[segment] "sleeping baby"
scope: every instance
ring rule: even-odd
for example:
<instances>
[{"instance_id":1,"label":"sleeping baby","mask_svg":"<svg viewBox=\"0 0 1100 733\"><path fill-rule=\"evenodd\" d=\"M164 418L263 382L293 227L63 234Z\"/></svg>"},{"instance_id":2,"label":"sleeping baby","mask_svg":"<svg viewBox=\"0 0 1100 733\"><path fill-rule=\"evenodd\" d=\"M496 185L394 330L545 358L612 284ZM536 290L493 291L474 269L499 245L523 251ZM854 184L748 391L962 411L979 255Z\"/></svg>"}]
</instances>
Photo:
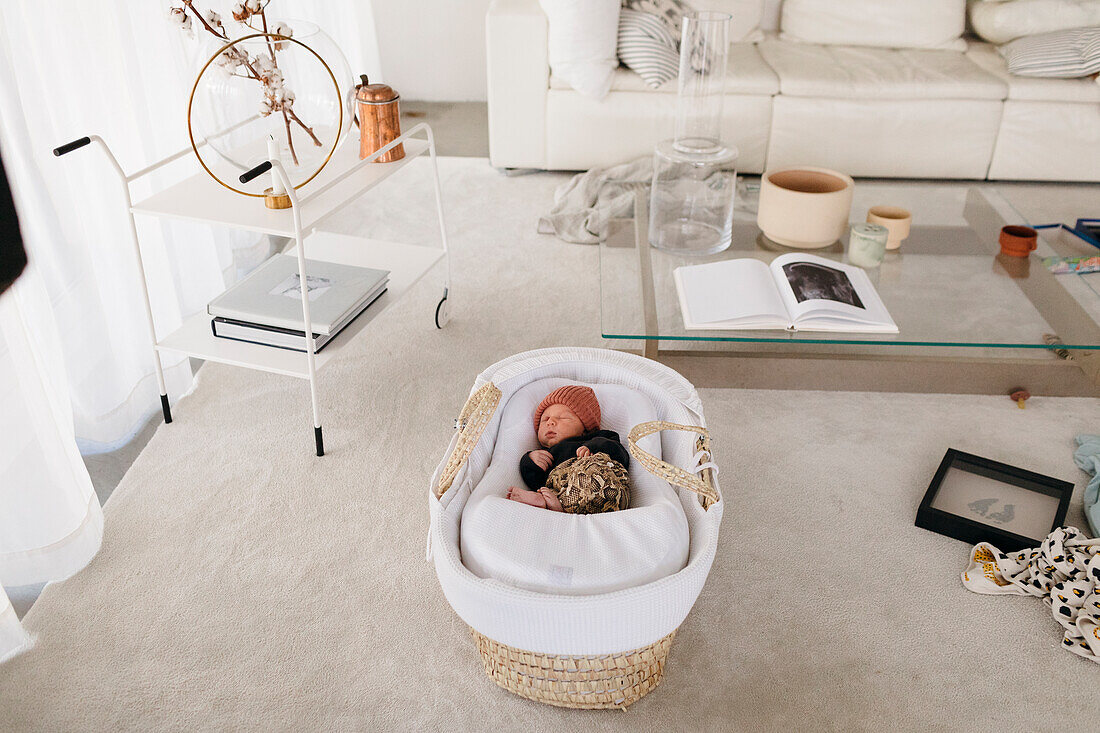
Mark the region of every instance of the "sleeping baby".
<instances>
[{"instance_id":1,"label":"sleeping baby","mask_svg":"<svg viewBox=\"0 0 1100 733\"><path fill-rule=\"evenodd\" d=\"M584 514L614 511L627 508L630 500L629 455L614 431L599 429L601 414L600 406L593 389L580 385L567 385L554 390L543 399L534 413L534 424L541 449L528 452L520 459L520 473L528 489L511 487L507 495L510 499L553 511Z\"/></svg>"}]
</instances>

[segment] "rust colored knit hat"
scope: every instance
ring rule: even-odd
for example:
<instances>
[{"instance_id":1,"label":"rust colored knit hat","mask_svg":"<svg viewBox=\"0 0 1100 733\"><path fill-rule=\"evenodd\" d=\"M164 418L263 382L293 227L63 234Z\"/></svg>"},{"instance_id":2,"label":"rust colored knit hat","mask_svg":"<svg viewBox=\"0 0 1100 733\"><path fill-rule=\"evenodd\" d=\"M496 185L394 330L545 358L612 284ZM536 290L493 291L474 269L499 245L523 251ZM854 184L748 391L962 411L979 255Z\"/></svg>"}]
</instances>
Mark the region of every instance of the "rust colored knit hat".
<instances>
[{"instance_id":1,"label":"rust colored knit hat","mask_svg":"<svg viewBox=\"0 0 1100 733\"><path fill-rule=\"evenodd\" d=\"M590 432L599 428L601 417L600 405L592 388L580 385L568 385L559 388L548 394L540 403L534 412L534 426L537 434L542 413L550 406L556 404L561 404L575 413L581 421L585 432Z\"/></svg>"}]
</instances>

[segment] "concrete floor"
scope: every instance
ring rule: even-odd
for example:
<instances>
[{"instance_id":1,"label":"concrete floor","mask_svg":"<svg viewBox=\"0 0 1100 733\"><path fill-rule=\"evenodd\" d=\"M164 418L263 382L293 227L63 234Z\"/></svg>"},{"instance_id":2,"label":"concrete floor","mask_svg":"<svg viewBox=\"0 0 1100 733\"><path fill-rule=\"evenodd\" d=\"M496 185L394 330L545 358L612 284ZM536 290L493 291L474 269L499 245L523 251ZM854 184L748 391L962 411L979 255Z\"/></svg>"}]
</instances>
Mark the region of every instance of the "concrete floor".
<instances>
[{"instance_id":1,"label":"concrete floor","mask_svg":"<svg viewBox=\"0 0 1100 733\"><path fill-rule=\"evenodd\" d=\"M483 103L416 102L402 102L401 113L404 130L423 120L432 124L439 156L488 157L487 105ZM1049 222L1061 221L1072 222L1078 217L1100 215L1094 208L1100 199L1100 186L1067 186L1059 184L1008 183L1002 185L1006 196L1027 220ZM83 457L101 504L106 502L119 482L162 421L159 409L133 440L118 451ZM19 617L29 609L41 590L41 585L6 589Z\"/></svg>"}]
</instances>

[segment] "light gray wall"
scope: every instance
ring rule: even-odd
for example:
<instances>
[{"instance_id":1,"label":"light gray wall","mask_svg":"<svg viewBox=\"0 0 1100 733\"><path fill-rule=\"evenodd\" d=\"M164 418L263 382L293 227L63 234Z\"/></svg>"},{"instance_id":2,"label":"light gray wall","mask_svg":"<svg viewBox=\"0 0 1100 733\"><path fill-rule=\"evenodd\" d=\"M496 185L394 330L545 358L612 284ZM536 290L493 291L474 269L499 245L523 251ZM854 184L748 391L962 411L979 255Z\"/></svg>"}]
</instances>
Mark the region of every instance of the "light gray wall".
<instances>
[{"instance_id":1,"label":"light gray wall","mask_svg":"<svg viewBox=\"0 0 1100 733\"><path fill-rule=\"evenodd\" d=\"M486 101L485 16L491 0L371 0L382 75L381 81L394 87L405 99L431 101Z\"/></svg>"}]
</instances>

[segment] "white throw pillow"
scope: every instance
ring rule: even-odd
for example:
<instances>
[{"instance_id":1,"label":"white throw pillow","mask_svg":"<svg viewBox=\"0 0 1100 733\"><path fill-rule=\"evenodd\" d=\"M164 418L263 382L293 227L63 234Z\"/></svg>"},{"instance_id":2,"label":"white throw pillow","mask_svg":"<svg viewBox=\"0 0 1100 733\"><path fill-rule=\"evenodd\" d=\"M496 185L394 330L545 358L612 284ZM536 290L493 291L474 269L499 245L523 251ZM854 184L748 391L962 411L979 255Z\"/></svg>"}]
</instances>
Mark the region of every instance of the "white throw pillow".
<instances>
[{"instance_id":1,"label":"white throw pillow","mask_svg":"<svg viewBox=\"0 0 1100 733\"><path fill-rule=\"evenodd\" d=\"M553 74L565 81L578 92L601 100L610 91L614 70L619 66L616 51L617 43L620 0L539 0L548 20L548 60Z\"/></svg>"},{"instance_id":2,"label":"white throw pillow","mask_svg":"<svg viewBox=\"0 0 1100 733\"><path fill-rule=\"evenodd\" d=\"M971 2L969 9L971 24L977 34L987 41L998 44L1006 43L1020 37L1068 29L1083 28L1100 25L1100 0L1012 0L1008 2Z\"/></svg>"},{"instance_id":3,"label":"white throw pillow","mask_svg":"<svg viewBox=\"0 0 1100 733\"><path fill-rule=\"evenodd\" d=\"M960 37L965 29L966 0L784 0L781 13L781 39L828 45L844 45L898 48L927 48L966 51L966 42Z\"/></svg>"}]
</instances>

